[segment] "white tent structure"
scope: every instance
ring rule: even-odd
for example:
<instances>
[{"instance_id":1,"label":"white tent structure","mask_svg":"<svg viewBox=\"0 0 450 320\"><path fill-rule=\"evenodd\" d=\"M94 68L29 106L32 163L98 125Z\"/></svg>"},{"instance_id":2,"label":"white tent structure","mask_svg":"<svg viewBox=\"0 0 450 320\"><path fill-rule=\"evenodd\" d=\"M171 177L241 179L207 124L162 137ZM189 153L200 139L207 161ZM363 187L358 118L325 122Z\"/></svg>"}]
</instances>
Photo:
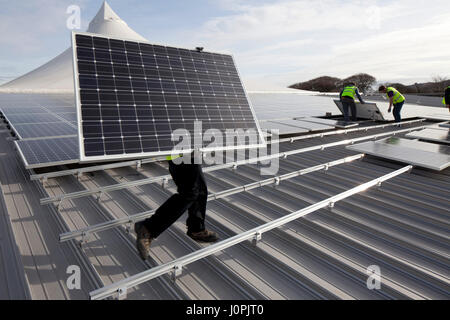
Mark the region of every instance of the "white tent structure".
<instances>
[{"instance_id":1,"label":"white tent structure","mask_svg":"<svg viewBox=\"0 0 450 320\"><path fill-rule=\"evenodd\" d=\"M48 93L70 93L74 91L73 76L72 47L68 49L58 56L40 67L18 78L0 86L0 92L13 92ZM139 41L147 41L146 39L133 30L114 12L106 1L105 1L97 14L90 23L87 32L129 39Z\"/></svg>"}]
</instances>

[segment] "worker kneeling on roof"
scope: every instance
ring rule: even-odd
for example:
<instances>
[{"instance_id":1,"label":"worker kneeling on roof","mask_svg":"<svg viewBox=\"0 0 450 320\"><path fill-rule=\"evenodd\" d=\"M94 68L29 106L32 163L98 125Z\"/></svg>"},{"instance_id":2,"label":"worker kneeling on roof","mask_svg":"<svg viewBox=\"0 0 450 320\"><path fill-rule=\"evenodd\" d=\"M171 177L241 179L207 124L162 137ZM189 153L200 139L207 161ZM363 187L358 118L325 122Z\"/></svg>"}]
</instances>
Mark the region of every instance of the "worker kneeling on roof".
<instances>
[{"instance_id":1,"label":"worker kneeling on roof","mask_svg":"<svg viewBox=\"0 0 450 320\"><path fill-rule=\"evenodd\" d=\"M392 87L379 86L379 92L386 93L389 100L390 101L389 106L388 112L390 113L392 109L392 105L394 107L393 112L394 117L396 122L399 123L401 122L401 111L406 99L405 98L398 90Z\"/></svg>"},{"instance_id":2,"label":"worker kneeling on roof","mask_svg":"<svg viewBox=\"0 0 450 320\"><path fill-rule=\"evenodd\" d=\"M344 85L344 89L342 90L340 94L340 98L343 108L344 114L344 118L345 122L349 122L349 109L350 107L352 116L351 120L356 122L357 118L357 113L355 101L357 97L362 104L364 104L365 103L361 97L357 87L356 87L355 83L351 82Z\"/></svg>"}]
</instances>

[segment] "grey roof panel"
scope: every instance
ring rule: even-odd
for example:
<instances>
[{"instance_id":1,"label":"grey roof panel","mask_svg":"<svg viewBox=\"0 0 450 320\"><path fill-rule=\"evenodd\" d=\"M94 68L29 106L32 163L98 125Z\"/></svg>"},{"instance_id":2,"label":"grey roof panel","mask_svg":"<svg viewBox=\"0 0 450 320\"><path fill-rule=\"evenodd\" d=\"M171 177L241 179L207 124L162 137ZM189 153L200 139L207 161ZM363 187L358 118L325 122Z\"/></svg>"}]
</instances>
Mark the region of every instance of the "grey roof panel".
<instances>
[{"instance_id":1,"label":"grey roof panel","mask_svg":"<svg viewBox=\"0 0 450 320\"><path fill-rule=\"evenodd\" d=\"M364 153L383 158L401 162L433 170L440 171L450 166L450 147L443 146L404 139L398 138L389 138L374 142L368 142L345 147L350 150Z\"/></svg>"},{"instance_id":2,"label":"grey roof panel","mask_svg":"<svg viewBox=\"0 0 450 320\"><path fill-rule=\"evenodd\" d=\"M287 134L306 133L310 131L308 130L283 124L270 121L260 121L260 125L262 130L265 131L271 131L278 130L279 134L285 135Z\"/></svg>"},{"instance_id":3,"label":"grey roof panel","mask_svg":"<svg viewBox=\"0 0 450 320\"><path fill-rule=\"evenodd\" d=\"M340 120L327 119L311 117L307 117L309 118L299 118L295 120L299 120L309 122L316 123L343 129L348 128L357 127L359 124L355 122L347 122Z\"/></svg>"},{"instance_id":4,"label":"grey roof panel","mask_svg":"<svg viewBox=\"0 0 450 320\"><path fill-rule=\"evenodd\" d=\"M450 144L450 131L448 130L423 129L425 130L417 131L413 132L406 135L407 137L412 138L416 138L422 140L437 142L446 144Z\"/></svg>"}]
</instances>

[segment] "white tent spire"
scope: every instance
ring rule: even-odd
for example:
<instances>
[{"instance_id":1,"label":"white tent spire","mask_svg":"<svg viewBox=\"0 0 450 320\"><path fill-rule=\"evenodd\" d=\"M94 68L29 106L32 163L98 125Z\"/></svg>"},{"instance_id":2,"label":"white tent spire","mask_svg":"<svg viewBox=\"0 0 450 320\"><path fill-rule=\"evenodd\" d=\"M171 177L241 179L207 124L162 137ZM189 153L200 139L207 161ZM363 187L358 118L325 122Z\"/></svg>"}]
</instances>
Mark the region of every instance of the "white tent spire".
<instances>
[{"instance_id":1,"label":"white tent spire","mask_svg":"<svg viewBox=\"0 0 450 320\"><path fill-rule=\"evenodd\" d=\"M70 48L52 60L38 68L10 82L0 86L0 91L7 92L73 92L74 88L73 82L72 49ZM133 30L114 12L106 1L105 1L97 14L90 23L87 32L99 34L107 36L127 39L139 41L148 41Z\"/></svg>"}]
</instances>

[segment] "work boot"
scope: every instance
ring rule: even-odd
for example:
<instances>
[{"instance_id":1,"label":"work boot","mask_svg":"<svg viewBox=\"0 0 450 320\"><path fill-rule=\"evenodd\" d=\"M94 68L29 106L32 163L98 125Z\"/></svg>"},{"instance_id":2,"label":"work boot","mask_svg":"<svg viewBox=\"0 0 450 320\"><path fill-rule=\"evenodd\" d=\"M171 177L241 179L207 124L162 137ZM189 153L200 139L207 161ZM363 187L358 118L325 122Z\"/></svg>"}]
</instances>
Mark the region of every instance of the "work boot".
<instances>
[{"instance_id":1,"label":"work boot","mask_svg":"<svg viewBox=\"0 0 450 320\"><path fill-rule=\"evenodd\" d=\"M198 232L188 232L188 236L194 240L200 242L210 243L215 242L219 239L218 235L214 232L206 230Z\"/></svg>"},{"instance_id":2,"label":"work boot","mask_svg":"<svg viewBox=\"0 0 450 320\"><path fill-rule=\"evenodd\" d=\"M144 261L148 258L149 254L149 251L152 240L151 236L148 230L142 222L140 222L135 224L135 231L137 236L136 245L138 251L140 256Z\"/></svg>"}]
</instances>

